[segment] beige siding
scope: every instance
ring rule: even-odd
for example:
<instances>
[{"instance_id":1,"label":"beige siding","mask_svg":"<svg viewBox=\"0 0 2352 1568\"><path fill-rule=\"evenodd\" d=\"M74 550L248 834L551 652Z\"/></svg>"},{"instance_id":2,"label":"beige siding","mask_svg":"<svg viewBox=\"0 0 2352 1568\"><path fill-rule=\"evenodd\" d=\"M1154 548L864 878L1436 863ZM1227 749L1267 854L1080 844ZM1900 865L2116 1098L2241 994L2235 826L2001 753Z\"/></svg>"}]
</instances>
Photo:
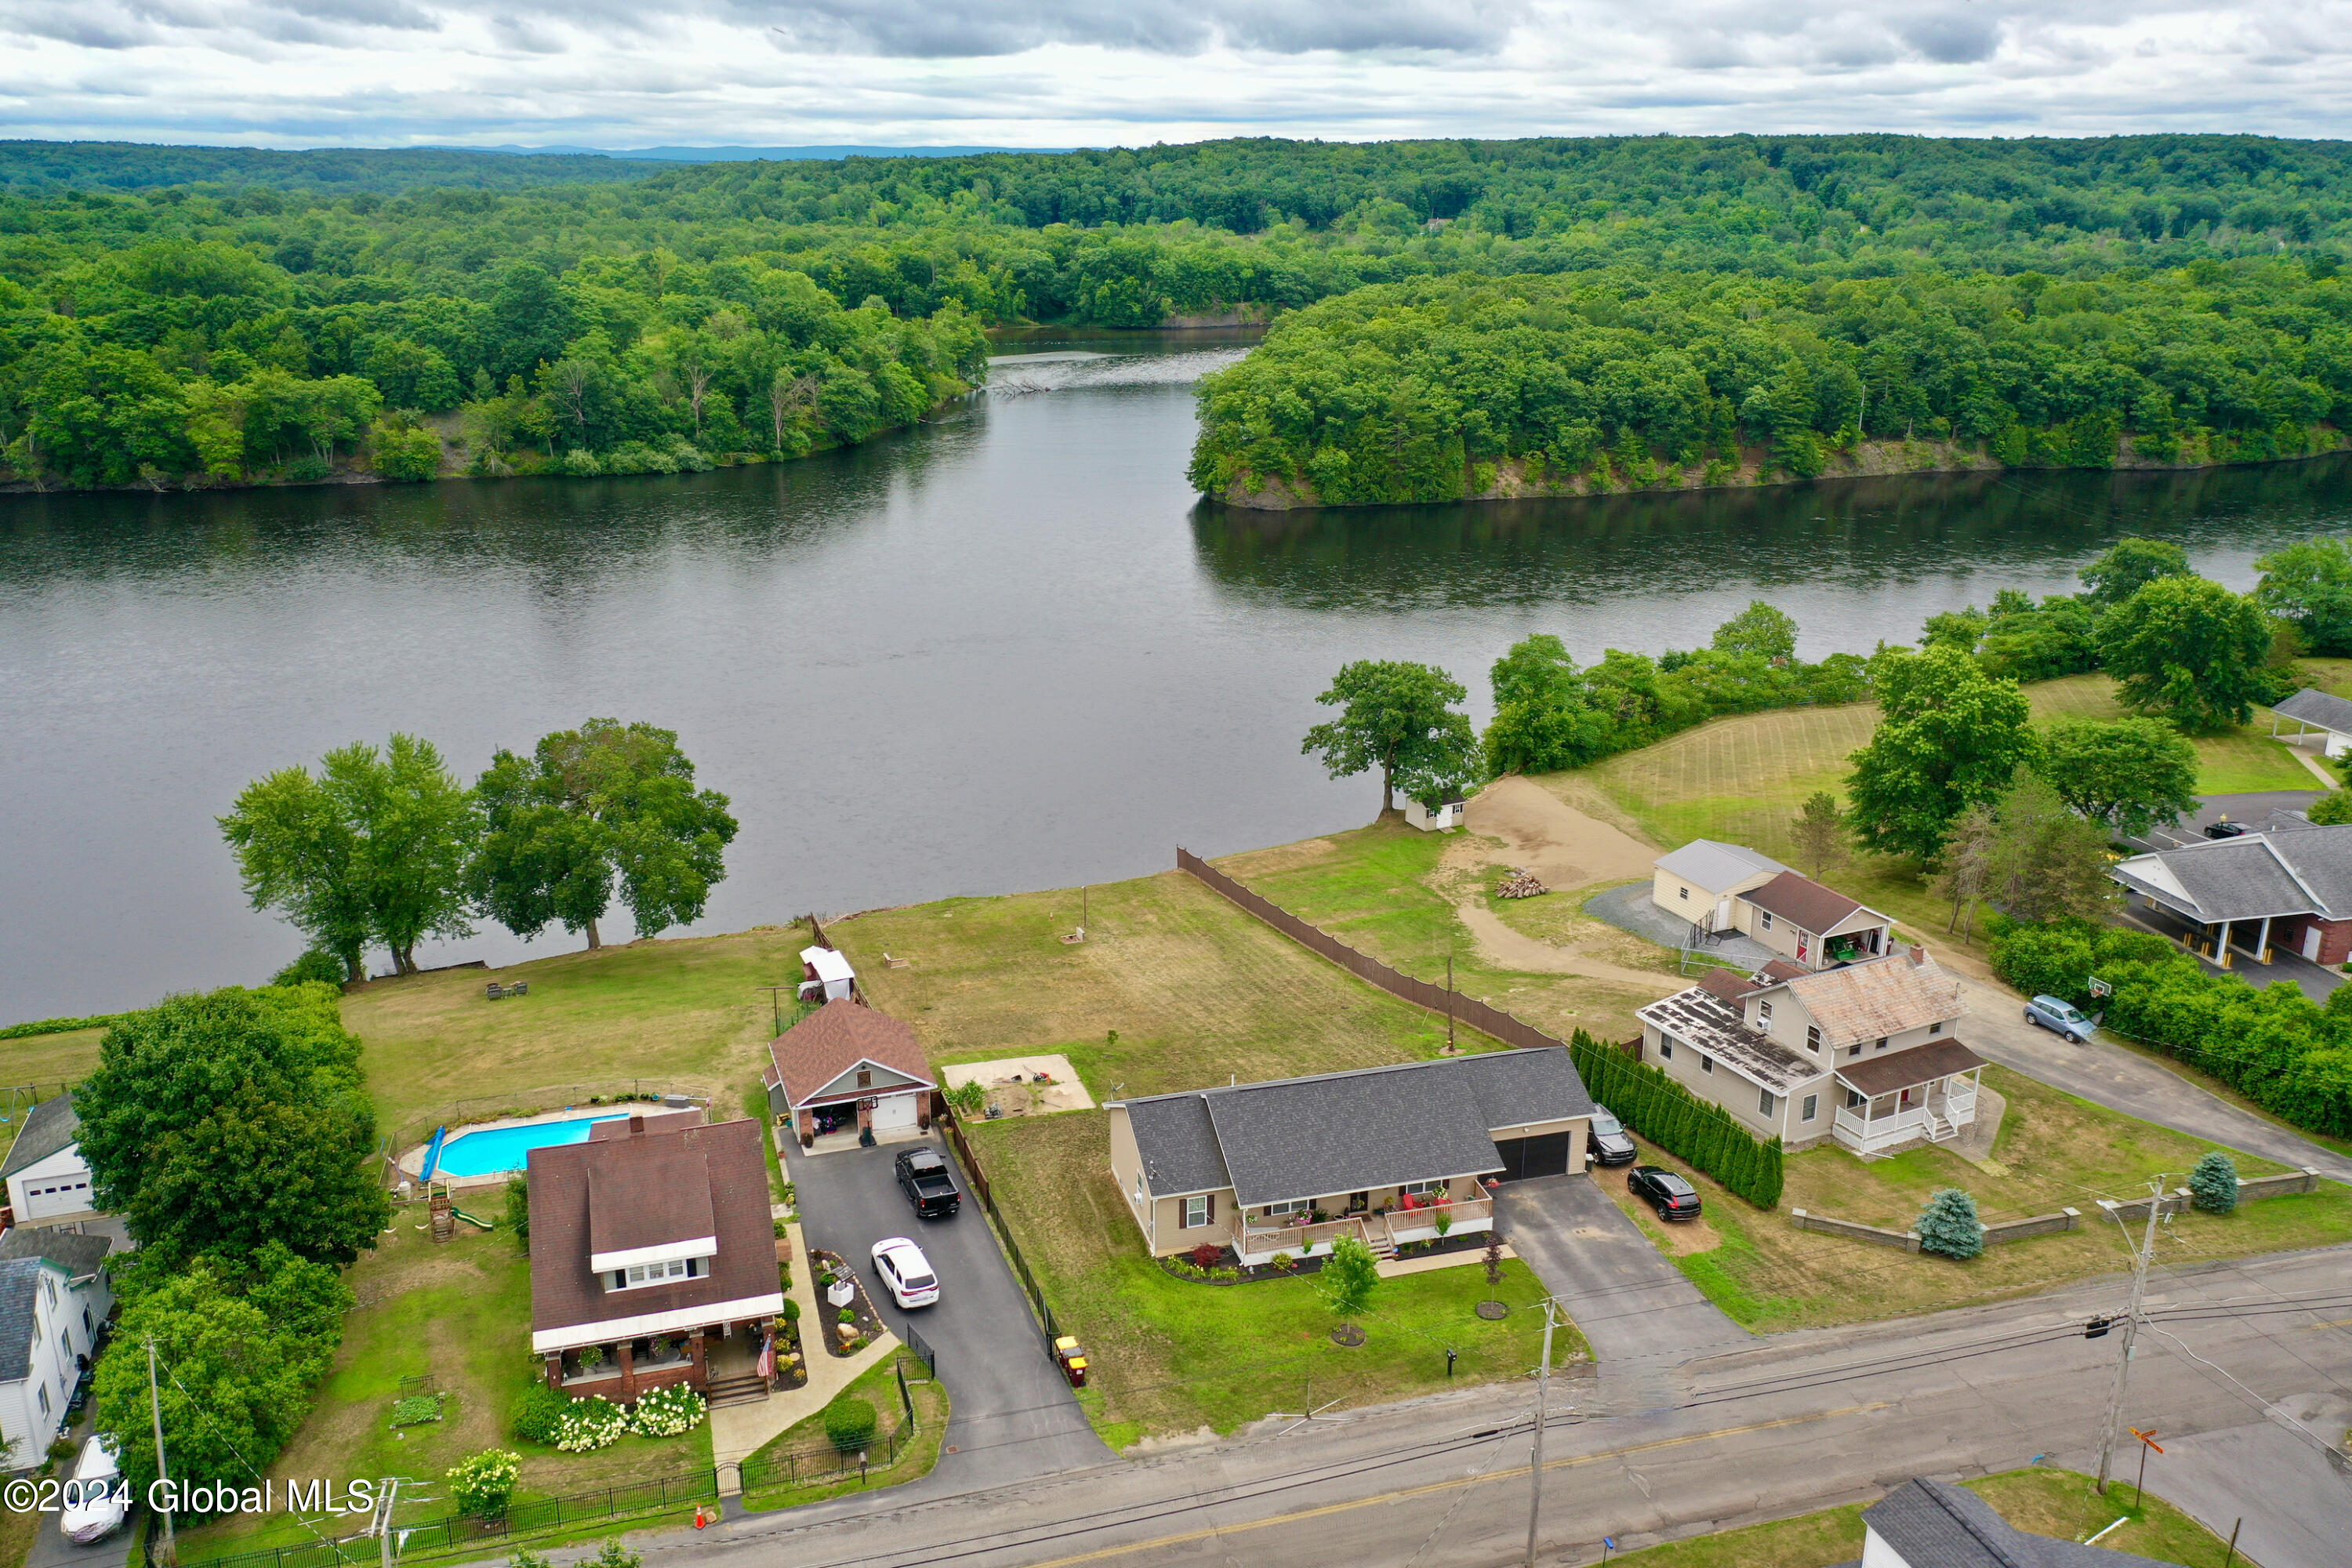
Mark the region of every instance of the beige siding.
<instances>
[{"instance_id":1,"label":"beige siding","mask_svg":"<svg viewBox=\"0 0 2352 1568\"><path fill-rule=\"evenodd\" d=\"M1138 1199L1138 1181L1140 1169L1139 1152L1125 1105L1114 1103L1106 1108L1109 1129L1110 1168L1118 1192L1135 1223L1149 1236L1148 1199Z\"/></svg>"},{"instance_id":2,"label":"beige siding","mask_svg":"<svg viewBox=\"0 0 2352 1568\"><path fill-rule=\"evenodd\" d=\"M1236 1237L1236 1207L1231 1188L1208 1194L1213 1204L1213 1220L1207 1226L1186 1228L1183 1224L1184 1198L1166 1197L1154 1200L1157 1222L1157 1237L1150 1244L1152 1252L1164 1256L1183 1252L1205 1242L1220 1246L1231 1245Z\"/></svg>"},{"instance_id":3,"label":"beige siding","mask_svg":"<svg viewBox=\"0 0 2352 1568\"><path fill-rule=\"evenodd\" d=\"M1663 1058L1664 1038L1654 1025L1643 1023L1643 1060L1659 1068L1698 1097L1726 1109L1741 1126L1760 1139L1779 1135L1787 1141L1813 1138L1827 1130L1834 1108L1831 1101L1830 1065L1824 1057L1822 1077L1809 1080L1785 1098L1776 1094L1775 1112L1768 1118L1759 1110L1760 1086L1718 1059L1712 1073L1700 1070L1701 1050L1689 1045L1675 1045L1671 1059ZM1821 1095L1814 1123L1798 1121L1803 1095Z\"/></svg>"}]
</instances>

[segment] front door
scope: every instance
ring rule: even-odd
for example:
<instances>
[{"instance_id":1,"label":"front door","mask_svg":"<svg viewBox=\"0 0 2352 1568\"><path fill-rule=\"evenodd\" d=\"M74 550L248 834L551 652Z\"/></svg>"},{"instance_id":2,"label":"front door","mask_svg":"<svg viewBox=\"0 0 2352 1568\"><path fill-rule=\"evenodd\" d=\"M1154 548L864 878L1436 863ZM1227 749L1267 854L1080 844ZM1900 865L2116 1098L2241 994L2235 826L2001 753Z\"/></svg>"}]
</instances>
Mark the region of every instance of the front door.
<instances>
[{"instance_id":1,"label":"front door","mask_svg":"<svg viewBox=\"0 0 2352 1568\"><path fill-rule=\"evenodd\" d=\"M1350 1194L1346 1213L1352 1215L1362 1214L1369 1210L1369 1192L1360 1191Z\"/></svg>"},{"instance_id":2,"label":"front door","mask_svg":"<svg viewBox=\"0 0 2352 1568\"><path fill-rule=\"evenodd\" d=\"M1732 926L1731 900L1727 897L1719 900L1716 910L1712 930L1718 931L1730 930Z\"/></svg>"},{"instance_id":3,"label":"front door","mask_svg":"<svg viewBox=\"0 0 2352 1568\"><path fill-rule=\"evenodd\" d=\"M2322 936L2320 926L2315 921L2305 925L2303 941L2303 956L2309 962L2318 963Z\"/></svg>"}]
</instances>

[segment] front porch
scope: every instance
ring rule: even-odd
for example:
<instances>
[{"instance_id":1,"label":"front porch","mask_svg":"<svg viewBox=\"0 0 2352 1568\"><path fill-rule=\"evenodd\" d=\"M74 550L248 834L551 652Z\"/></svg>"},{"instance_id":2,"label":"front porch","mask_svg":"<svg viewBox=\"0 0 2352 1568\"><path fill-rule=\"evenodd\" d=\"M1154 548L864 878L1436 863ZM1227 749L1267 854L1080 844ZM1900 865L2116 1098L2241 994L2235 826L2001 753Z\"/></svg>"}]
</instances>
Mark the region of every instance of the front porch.
<instances>
[{"instance_id":1,"label":"front porch","mask_svg":"<svg viewBox=\"0 0 2352 1568\"><path fill-rule=\"evenodd\" d=\"M1862 1155L1880 1153L1919 1141L1942 1144L1958 1139L1976 1121L1983 1059L1957 1040L1945 1040L1839 1069L1834 1076L1845 1100L1834 1113L1832 1131L1837 1142Z\"/></svg>"},{"instance_id":2,"label":"front porch","mask_svg":"<svg viewBox=\"0 0 2352 1568\"><path fill-rule=\"evenodd\" d=\"M760 1372L761 1357L772 1320L760 1319L710 1325L701 1329L586 1343L542 1354L547 1385L574 1399L594 1395L627 1405L656 1390L684 1384L715 1400L731 1395L764 1398L771 1380Z\"/></svg>"},{"instance_id":3,"label":"front porch","mask_svg":"<svg viewBox=\"0 0 2352 1568\"><path fill-rule=\"evenodd\" d=\"M1339 1237L1349 1235L1363 1242L1378 1260L1393 1259L1401 1246L1494 1229L1494 1200L1486 1197L1441 1200L1407 1208L1368 1209L1325 1221L1286 1225L1248 1217L1235 1237L1234 1247L1243 1266L1262 1266L1283 1253L1294 1258L1328 1255Z\"/></svg>"}]
</instances>

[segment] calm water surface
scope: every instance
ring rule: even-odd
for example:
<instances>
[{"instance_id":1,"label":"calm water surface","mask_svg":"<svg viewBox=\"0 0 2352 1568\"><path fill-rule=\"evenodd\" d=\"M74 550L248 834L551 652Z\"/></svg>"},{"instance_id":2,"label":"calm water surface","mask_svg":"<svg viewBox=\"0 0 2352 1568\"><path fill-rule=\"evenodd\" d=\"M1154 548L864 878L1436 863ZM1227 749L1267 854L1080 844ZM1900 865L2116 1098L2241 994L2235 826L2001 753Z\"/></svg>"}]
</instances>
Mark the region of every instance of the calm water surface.
<instances>
[{"instance_id":1,"label":"calm water surface","mask_svg":"<svg viewBox=\"0 0 2352 1568\"><path fill-rule=\"evenodd\" d=\"M1181 477L1193 429L1190 381L1239 352L1192 338L1066 344L1000 361L994 388L917 431L799 464L686 476L185 495L0 497L0 1022L140 1005L169 990L263 979L301 945L289 929L247 908L214 821L251 777L399 729L431 737L469 778L492 752L600 714L669 726L744 824L701 931L945 896L1105 881L1167 868L1178 842L1209 854L1286 841L1368 820L1376 785L1327 780L1297 747L1332 670L1356 657L1434 660L1469 684L1483 723L1486 666L1527 632L1556 631L1578 655L1693 646L1755 595L1797 616L1807 658L1915 637L1923 617L2011 588L2071 590L2076 567L2127 531L2180 540L2202 571L2246 587L2264 550L2352 524L2352 465L2344 460L2175 477L1916 478L1709 495L1283 515L1234 514L1199 504ZM558 930L528 948L495 927L419 958L508 960L574 943Z\"/></svg>"}]
</instances>

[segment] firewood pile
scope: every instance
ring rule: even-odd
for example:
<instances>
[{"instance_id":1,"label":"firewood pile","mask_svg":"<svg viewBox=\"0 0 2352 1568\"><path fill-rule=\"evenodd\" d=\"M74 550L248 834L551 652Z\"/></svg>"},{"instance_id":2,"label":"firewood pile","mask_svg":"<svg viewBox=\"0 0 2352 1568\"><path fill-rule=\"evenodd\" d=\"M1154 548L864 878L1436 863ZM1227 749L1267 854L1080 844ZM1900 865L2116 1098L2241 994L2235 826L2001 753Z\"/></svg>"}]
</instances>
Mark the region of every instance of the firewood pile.
<instances>
[{"instance_id":1,"label":"firewood pile","mask_svg":"<svg viewBox=\"0 0 2352 1568\"><path fill-rule=\"evenodd\" d=\"M1549 889L1531 873L1512 868L1497 890L1502 898L1514 900L1529 898L1545 894Z\"/></svg>"}]
</instances>

